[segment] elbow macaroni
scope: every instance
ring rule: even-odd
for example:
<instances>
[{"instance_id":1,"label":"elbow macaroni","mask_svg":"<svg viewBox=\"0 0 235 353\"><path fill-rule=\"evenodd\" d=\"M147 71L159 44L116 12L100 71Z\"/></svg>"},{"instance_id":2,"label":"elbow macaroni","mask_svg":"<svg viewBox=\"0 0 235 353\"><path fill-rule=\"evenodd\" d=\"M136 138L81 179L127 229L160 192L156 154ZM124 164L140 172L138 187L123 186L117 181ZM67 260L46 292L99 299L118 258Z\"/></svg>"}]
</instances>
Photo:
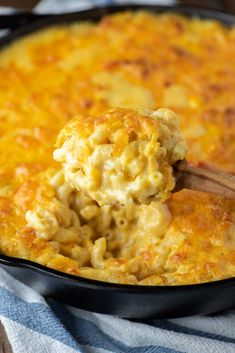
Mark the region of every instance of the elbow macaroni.
<instances>
[{"instance_id":1,"label":"elbow macaroni","mask_svg":"<svg viewBox=\"0 0 235 353\"><path fill-rule=\"evenodd\" d=\"M184 158L187 150L186 144L180 134L177 118L174 113L166 109L160 109L154 112L146 111L137 111L129 109L114 109L107 113L97 117L76 117L63 128L59 134L57 141L57 148L54 152L54 158L63 164L66 181L73 187L82 191L101 205L108 204L116 204L129 205L133 203L148 203L154 200L165 200L175 185L172 166L176 161Z\"/></svg>"},{"instance_id":2,"label":"elbow macaroni","mask_svg":"<svg viewBox=\"0 0 235 353\"><path fill-rule=\"evenodd\" d=\"M131 275L131 282L135 281L137 284L138 279L147 276L149 270L146 263L140 264L140 251L147 250L149 246L155 246L160 244L160 238L165 232L171 221L170 213L166 205L158 202L152 202L148 205L112 206L108 206L98 207L96 203L80 192L71 188L69 193L63 176L61 171L56 172L50 172L48 176L42 175L45 184L45 177L47 181L48 192L51 196L50 200L44 199L44 195L39 194L35 209L28 210L25 215L28 229L33 229L36 233L37 238L57 245L56 250L59 256L65 256L76 262L79 270L87 274L88 268L103 272L104 274L112 268L120 280L126 283L126 275ZM40 261L45 261L45 257L41 257Z\"/></svg>"}]
</instances>

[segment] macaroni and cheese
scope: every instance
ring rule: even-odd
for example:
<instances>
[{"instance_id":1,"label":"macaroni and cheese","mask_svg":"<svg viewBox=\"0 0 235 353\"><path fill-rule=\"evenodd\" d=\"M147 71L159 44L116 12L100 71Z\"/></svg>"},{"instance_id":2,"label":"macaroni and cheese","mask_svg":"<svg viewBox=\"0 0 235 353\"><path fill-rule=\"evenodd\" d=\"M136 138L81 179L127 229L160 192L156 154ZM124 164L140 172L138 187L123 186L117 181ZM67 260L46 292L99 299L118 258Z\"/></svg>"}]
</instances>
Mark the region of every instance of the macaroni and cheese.
<instances>
[{"instance_id":1,"label":"macaroni and cheese","mask_svg":"<svg viewBox=\"0 0 235 353\"><path fill-rule=\"evenodd\" d=\"M235 29L225 27L216 21L185 17L172 14L157 15L142 11L112 14L95 23L85 22L62 25L43 29L17 40L0 51L0 252L7 255L27 259L66 273L109 282L144 285L174 285L206 282L235 276L235 202L218 196L185 190L176 193L163 203L154 200L147 204L109 205L101 206L66 181L60 164L53 159L53 150L59 130L74 116L101 116L114 107L137 110L145 108L156 110L162 107L172 109L179 116L182 133L189 147L187 159L193 165L214 167L235 174Z\"/></svg>"},{"instance_id":2,"label":"macaroni and cheese","mask_svg":"<svg viewBox=\"0 0 235 353\"><path fill-rule=\"evenodd\" d=\"M177 161L184 158L186 151L186 144L181 136L175 114L167 109L160 109L154 112L148 111L140 111L123 109L114 109L97 117L86 117L78 116L68 123L60 132L57 141L57 148L54 153L54 157L57 161L62 162L66 181L75 188L82 191L94 200L100 205L109 204L115 204L128 205L134 203L148 203L154 200L164 200L169 197L170 191L174 188L175 184L172 165Z\"/></svg>"}]
</instances>

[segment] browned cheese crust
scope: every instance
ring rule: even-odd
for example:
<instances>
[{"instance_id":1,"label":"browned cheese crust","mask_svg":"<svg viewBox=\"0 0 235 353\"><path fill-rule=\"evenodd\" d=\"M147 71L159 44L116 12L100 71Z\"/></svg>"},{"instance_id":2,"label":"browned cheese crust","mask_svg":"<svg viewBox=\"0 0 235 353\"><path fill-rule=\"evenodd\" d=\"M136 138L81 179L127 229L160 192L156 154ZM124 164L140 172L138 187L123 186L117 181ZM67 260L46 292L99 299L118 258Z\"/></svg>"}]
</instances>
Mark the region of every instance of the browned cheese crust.
<instances>
[{"instance_id":1,"label":"browned cheese crust","mask_svg":"<svg viewBox=\"0 0 235 353\"><path fill-rule=\"evenodd\" d=\"M66 185L58 163L53 160L52 154L57 134L67 121L75 115L98 116L112 107L156 110L161 107L172 109L180 118L180 126L189 147L187 158L193 165L215 167L235 174L235 29L222 27L218 22L186 18L173 14L155 15L145 12L125 12L105 17L98 24L84 23L49 28L21 39L0 52L0 251L5 254L28 259L61 271L110 282L153 285L173 285L205 282L235 276L235 203L222 198L197 192L183 191L173 195L166 203L160 205L154 202L149 205L131 205L129 209L110 206L100 210L95 203Z\"/></svg>"}]
</instances>

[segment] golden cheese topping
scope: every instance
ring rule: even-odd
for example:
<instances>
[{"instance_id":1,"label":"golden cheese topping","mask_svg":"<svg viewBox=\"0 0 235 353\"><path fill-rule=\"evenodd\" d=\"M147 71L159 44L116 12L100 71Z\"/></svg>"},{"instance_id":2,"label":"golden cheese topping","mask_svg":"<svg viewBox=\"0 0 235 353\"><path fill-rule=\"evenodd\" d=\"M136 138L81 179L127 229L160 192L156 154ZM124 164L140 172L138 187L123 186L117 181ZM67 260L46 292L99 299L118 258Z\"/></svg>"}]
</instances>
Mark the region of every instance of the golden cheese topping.
<instances>
[{"instance_id":1,"label":"golden cheese topping","mask_svg":"<svg viewBox=\"0 0 235 353\"><path fill-rule=\"evenodd\" d=\"M98 23L85 22L47 28L18 40L1 51L0 59L0 251L5 254L28 259L67 273L112 282L146 285L173 285L206 282L235 276L235 202L215 196L191 191L182 191L173 195L163 204L153 202L147 205L107 206L98 207L97 203L65 183L59 163L53 160L53 148L58 133L68 120L75 116L100 116L113 107L156 110L163 106L176 112L179 117L183 135L189 147L187 158L193 165L209 166L235 174L235 29L225 27L215 21L194 19L172 14L157 15L141 12L123 12L105 17Z\"/></svg>"},{"instance_id":2,"label":"golden cheese topping","mask_svg":"<svg viewBox=\"0 0 235 353\"><path fill-rule=\"evenodd\" d=\"M175 162L184 158L187 150L186 144L180 134L177 118L174 113L167 109L160 109L154 112L148 111L140 111L129 109L116 109L96 117L86 117L78 116L71 121L60 131L57 141L57 148L54 152L54 159L62 163L66 181L74 188L82 191L94 200L101 206L105 204L115 204L128 205L134 203L149 203L154 200L164 200L168 198L175 185L172 166Z\"/></svg>"}]
</instances>

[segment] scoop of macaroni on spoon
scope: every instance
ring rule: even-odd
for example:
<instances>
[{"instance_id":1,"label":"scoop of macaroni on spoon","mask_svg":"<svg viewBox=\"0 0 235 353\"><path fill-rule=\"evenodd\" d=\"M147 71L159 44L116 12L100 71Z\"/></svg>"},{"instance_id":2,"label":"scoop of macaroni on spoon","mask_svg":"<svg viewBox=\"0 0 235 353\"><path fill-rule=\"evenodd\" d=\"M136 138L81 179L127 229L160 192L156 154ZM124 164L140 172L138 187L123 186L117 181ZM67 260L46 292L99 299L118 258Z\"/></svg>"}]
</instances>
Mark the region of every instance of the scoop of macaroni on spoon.
<instances>
[{"instance_id":1,"label":"scoop of macaroni on spoon","mask_svg":"<svg viewBox=\"0 0 235 353\"><path fill-rule=\"evenodd\" d=\"M222 172L192 167L186 162L187 145L180 132L177 116L171 111L167 109L161 109L154 111L125 109L115 108L97 117L90 116L86 117L78 116L68 122L59 134L54 153L54 159L62 163L66 181L73 187L84 192L101 206L107 204L127 205L134 204L149 203L154 200L165 201L171 193L186 188L213 193L235 199L235 177Z\"/></svg>"}]
</instances>

